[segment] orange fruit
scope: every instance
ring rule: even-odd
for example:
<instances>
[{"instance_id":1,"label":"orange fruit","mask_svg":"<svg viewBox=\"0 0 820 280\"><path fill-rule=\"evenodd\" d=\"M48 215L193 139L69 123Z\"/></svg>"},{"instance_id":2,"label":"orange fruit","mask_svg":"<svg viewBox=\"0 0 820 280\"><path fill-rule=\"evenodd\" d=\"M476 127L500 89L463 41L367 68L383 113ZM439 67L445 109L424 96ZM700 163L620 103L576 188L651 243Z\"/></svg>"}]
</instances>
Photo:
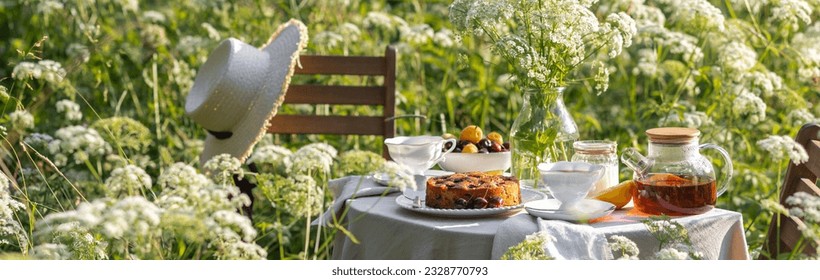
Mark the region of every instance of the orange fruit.
<instances>
[{"instance_id":1,"label":"orange fruit","mask_svg":"<svg viewBox=\"0 0 820 280\"><path fill-rule=\"evenodd\" d=\"M492 132L487 135L487 137L488 139L499 144L503 144L503 140L502 135L496 132Z\"/></svg>"},{"instance_id":2,"label":"orange fruit","mask_svg":"<svg viewBox=\"0 0 820 280\"><path fill-rule=\"evenodd\" d=\"M672 174L666 173L660 173L658 174L654 174L649 177L645 182L659 182L680 183L685 183L690 181L688 180Z\"/></svg>"},{"instance_id":3,"label":"orange fruit","mask_svg":"<svg viewBox=\"0 0 820 280\"><path fill-rule=\"evenodd\" d=\"M473 144L466 144L462 149L462 153L476 153L478 152L478 148Z\"/></svg>"},{"instance_id":4,"label":"orange fruit","mask_svg":"<svg viewBox=\"0 0 820 280\"><path fill-rule=\"evenodd\" d=\"M483 137L483 133L482 129L474 125L470 125L463 129L460 135L459 141L460 140L464 140L468 141L472 143L478 143Z\"/></svg>"},{"instance_id":5,"label":"orange fruit","mask_svg":"<svg viewBox=\"0 0 820 280\"><path fill-rule=\"evenodd\" d=\"M633 180L628 180L610 188L604 190L596 194L594 194L593 198L596 199L614 204L617 210L626 205L632 198L632 190L637 187L637 183Z\"/></svg>"},{"instance_id":6,"label":"orange fruit","mask_svg":"<svg viewBox=\"0 0 820 280\"><path fill-rule=\"evenodd\" d=\"M490 171L486 171L485 173L489 175L503 175L503 170L494 170Z\"/></svg>"}]
</instances>

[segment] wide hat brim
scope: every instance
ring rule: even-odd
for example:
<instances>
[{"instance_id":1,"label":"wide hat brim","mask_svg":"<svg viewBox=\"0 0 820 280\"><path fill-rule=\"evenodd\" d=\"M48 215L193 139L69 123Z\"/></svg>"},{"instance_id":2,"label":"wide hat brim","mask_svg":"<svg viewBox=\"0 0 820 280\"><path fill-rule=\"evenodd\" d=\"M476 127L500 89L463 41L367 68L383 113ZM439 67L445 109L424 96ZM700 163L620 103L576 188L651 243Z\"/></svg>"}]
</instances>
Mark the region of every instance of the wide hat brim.
<instances>
[{"instance_id":1,"label":"wide hat brim","mask_svg":"<svg viewBox=\"0 0 820 280\"><path fill-rule=\"evenodd\" d=\"M231 137L220 139L209 133L204 141L204 148L200 157L200 162L202 166L212 157L222 154L229 154L244 163L252 151L254 146L264 135L270 125L269 121L277 112L283 101L301 51L306 47L308 38L307 28L299 21L293 19L281 25L266 44L259 49L269 54L270 62L266 82L262 88L258 98L243 108L237 108L235 113L246 116L233 128Z\"/></svg>"}]
</instances>

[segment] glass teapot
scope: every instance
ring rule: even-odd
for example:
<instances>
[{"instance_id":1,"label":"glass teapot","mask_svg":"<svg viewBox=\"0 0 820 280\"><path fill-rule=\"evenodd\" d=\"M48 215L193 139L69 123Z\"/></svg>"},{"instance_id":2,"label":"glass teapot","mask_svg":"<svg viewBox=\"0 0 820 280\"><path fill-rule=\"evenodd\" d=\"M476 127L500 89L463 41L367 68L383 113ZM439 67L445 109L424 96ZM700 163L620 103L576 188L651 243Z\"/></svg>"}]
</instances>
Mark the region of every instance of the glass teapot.
<instances>
[{"instance_id":1,"label":"glass teapot","mask_svg":"<svg viewBox=\"0 0 820 280\"><path fill-rule=\"evenodd\" d=\"M722 148L713 144L707 144L699 145L699 130L691 128L664 127L646 130L646 134L649 138L648 156L644 157L634 148L625 149L621 157L622 162L634 171L637 185L632 194L635 208L644 213L654 215L666 214L672 216L690 215L704 213L714 208L718 196L725 192L731 179L733 167L728 153ZM721 173L725 175L718 189L713 165L708 159L700 154L700 149L715 149L724 157L725 165Z\"/></svg>"}]
</instances>

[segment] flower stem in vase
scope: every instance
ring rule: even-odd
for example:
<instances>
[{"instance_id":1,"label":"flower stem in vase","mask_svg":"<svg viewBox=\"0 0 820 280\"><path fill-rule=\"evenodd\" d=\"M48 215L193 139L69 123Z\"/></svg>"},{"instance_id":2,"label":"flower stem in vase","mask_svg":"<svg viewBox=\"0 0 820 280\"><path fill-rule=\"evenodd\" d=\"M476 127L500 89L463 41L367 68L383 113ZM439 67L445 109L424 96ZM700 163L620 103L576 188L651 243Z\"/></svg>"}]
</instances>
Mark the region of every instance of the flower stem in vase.
<instances>
[{"instance_id":1,"label":"flower stem in vase","mask_svg":"<svg viewBox=\"0 0 820 280\"><path fill-rule=\"evenodd\" d=\"M523 186L539 188L540 174L537 169L538 164L544 162L567 161L572 157L572 142L578 139L577 126L564 105L562 98L563 88L551 89L527 90L521 111L512 126L510 138L512 154L512 172L521 182Z\"/></svg>"}]
</instances>

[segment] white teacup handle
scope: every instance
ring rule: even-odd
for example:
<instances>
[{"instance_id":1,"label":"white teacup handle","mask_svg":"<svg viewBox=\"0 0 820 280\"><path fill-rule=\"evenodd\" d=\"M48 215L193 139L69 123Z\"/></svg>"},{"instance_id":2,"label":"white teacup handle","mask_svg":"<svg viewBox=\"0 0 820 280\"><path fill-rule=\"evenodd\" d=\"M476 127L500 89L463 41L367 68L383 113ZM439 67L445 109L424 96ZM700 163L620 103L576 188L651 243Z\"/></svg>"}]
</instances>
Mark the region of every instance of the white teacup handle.
<instances>
[{"instance_id":1,"label":"white teacup handle","mask_svg":"<svg viewBox=\"0 0 820 280\"><path fill-rule=\"evenodd\" d=\"M446 143L448 142L452 143L450 148L446 151L440 154L434 161L436 164L445 160L444 156L451 152L456 148L457 140L453 138L450 139L447 139L442 142Z\"/></svg>"}]
</instances>

